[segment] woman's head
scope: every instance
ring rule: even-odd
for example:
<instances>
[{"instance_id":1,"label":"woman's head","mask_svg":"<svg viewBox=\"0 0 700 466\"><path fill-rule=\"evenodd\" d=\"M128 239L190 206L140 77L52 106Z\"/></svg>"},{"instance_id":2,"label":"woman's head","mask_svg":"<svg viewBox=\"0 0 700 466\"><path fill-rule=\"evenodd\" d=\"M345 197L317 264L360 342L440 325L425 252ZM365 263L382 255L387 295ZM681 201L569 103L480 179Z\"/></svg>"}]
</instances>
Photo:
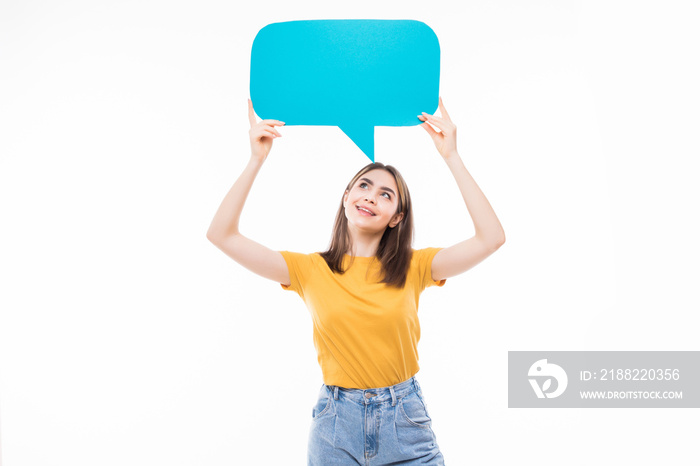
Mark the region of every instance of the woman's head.
<instances>
[{"instance_id":1,"label":"woman's head","mask_svg":"<svg viewBox=\"0 0 700 466\"><path fill-rule=\"evenodd\" d=\"M404 231L399 225L409 223L411 210L410 197L405 181L394 167L378 163L368 165L358 172L349 183L344 193L341 207L344 211L345 220L342 224L341 228L353 228L370 232L383 232L387 229L399 228Z\"/></svg>"},{"instance_id":2,"label":"woman's head","mask_svg":"<svg viewBox=\"0 0 700 466\"><path fill-rule=\"evenodd\" d=\"M352 241L351 230L382 234L376 255L381 261L386 283L403 284L410 259L413 236L413 221L410 194L407 186L403 178L395 167L377 162L363 167L349 182L344 192L336 217L329 250L322 254L333 271L342 273L342 258L352 250Z\"/></svg>"}]
</instances>

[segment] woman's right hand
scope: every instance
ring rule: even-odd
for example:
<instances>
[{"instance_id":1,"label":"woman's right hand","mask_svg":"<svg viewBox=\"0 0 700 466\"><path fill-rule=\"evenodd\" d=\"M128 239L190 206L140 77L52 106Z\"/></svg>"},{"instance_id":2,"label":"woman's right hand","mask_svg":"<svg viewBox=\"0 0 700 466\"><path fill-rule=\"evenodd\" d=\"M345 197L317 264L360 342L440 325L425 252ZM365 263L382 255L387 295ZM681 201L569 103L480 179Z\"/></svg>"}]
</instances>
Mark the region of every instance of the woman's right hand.
<instances>
[{"instance_id":1,"label":"woman's right hand","mask_svg":"<svg viewBox=\"0 0 700 466\"><path fill-rule=\"evenodd\" d=\"M276 120L262 120L258 123L253 108L252 101L248 98L248 110L250 123L251 127L249 132L251 147L251 156L261 162L265 161L271 149L273 139L282 136L275 128L275 126L282 126L286 123Z\"/></svg>"}]
</instances>

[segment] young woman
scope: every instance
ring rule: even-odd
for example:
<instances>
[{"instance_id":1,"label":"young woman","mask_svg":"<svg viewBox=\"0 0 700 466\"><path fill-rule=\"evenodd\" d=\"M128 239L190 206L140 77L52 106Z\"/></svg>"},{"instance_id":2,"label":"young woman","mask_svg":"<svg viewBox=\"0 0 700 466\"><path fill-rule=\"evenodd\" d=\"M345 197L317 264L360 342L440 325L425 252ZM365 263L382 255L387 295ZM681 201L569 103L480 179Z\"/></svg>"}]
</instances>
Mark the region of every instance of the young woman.
<instances>
[{"instance_id":1,"label":"young woman","mask_svg":"<svg viewBox=\"0 0 700 466\"><path fill-rule=\"evenodd\" d=\"M208 230L207 238L230 257L253 272L281 284L283 288L297 292L310 310L314 326L313 336L324 381L313 409L308 448L308 465L445 464L437 444L421 389L415 376L419 369L417 348L420 332L417 310L420 293L428 286L442 286L447 278L463 273L496 251L505 241L504 231L490 204L463 164L456 147L456 130L440 98L440 117L424 113L418 117L456 180L475 228L474 236L447 248L412 249L413 221L410 195L404 180L395 168L378 163L367 165L354 176L343 193L329 249L322 253L305 254L271 250L241 235L238 228L240 214L257 173L269 154L274 139L281 136L276 128L285 124L276 120L257 120L249 99L250 140L252 153L249 163L222 202Z\"/></svg>"}]
</instances>

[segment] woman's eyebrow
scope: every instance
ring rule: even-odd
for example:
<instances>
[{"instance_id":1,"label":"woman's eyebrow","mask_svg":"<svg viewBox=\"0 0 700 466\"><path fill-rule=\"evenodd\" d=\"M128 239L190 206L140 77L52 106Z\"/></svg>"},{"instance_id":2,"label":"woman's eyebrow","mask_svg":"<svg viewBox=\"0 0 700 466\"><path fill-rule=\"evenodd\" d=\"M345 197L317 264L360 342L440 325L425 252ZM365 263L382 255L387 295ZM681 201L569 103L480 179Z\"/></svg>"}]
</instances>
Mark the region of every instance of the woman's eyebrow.
<instances>
[{"instance_id":1,"label":"woman's eyebrow","mask_svg":"<svg viewBox=\"0 0 700 466\"><path fill-rule=\"evenodd\" d=\"M393 195L395 196L396 195L394 191L391 189L387 187L383 187L379 188L385 190L389 192ZM369 179L365 178L361 178L361 181L365 181L366 182L370 185L372 186L375 184Z\"/></svg>"}]
</instances>

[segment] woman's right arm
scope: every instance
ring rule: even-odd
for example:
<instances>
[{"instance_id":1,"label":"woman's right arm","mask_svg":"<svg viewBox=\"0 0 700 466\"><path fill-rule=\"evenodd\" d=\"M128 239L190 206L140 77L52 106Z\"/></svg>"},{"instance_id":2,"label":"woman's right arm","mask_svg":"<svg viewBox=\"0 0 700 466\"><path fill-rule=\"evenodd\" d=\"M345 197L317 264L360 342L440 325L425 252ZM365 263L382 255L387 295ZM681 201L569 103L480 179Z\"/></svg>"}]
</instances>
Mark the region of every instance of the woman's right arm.
<instances>
[{"instance_id":1,"label":"woman's right arm","mask_svg":"<svg viewBox=\"0 0 700 466\"><path fill-rule=\"evenodd\" d=\"M271 148L273 138L281 136L274 127L284 125L284 123L276 120L263 120L257 123L252 104L249 99L249 109L251 153L250 161L225 197L215 215L207 232L207 238L215 245L235 261L255 273L264 277L286 285L290 284L289 272L284 258L278 251L274 251L242 235L239 230L238 226L241 213L251 187Z\"/></svg>"}]
</instances>

